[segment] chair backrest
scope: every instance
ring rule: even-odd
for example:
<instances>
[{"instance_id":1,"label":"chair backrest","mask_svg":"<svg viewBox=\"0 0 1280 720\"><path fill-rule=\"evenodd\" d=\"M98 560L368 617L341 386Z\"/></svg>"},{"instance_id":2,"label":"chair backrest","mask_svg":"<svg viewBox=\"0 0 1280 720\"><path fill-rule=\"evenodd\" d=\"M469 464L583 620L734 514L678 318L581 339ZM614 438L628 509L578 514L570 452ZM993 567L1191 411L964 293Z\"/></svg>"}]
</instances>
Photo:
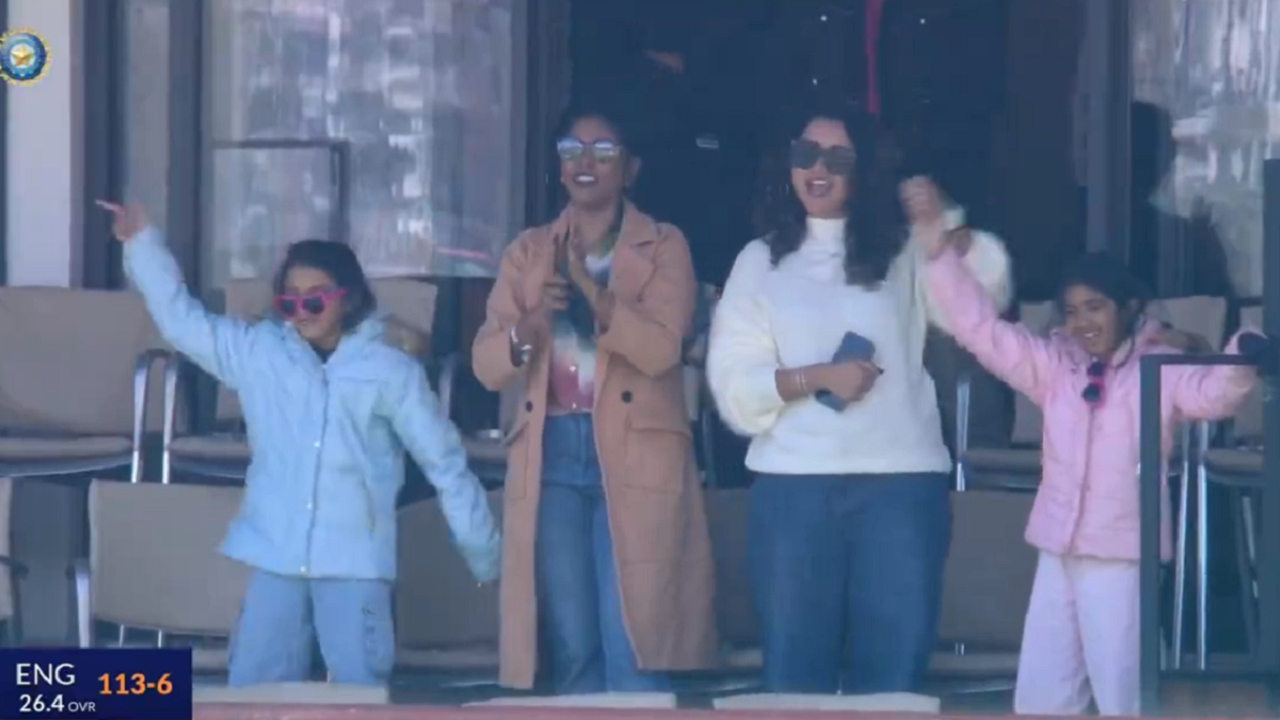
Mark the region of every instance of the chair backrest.
<instances>
[{"instance_id":1,"label":"chair backrest","mask_svg":"<svg viewBox=\"0 0 1280 720\"><path fill-rule=\"evenodd\" d=\"M1037 561L1037 552L1023 541L1023 533L1033 499L1032 495L995 491L969 490L952 494L953 510L952 540L945 573L939 628L939 639L946 642L965 642L976 650L1015 651L1020 647L1024 619Z\"/></svg>"},{"instance_id":2,"label":"chair backrest","mask_svg":"<svg viewBox=\"0 0 1280 720\"><path fill-rule=\"evenodd\" d=\"M380 311L390 314L396 324L420 337L415 339L420 341L429 339L433 331L438 291L436 286L426 281L409 278L385 278L371 281L373 291L377 299ZM422 355L426 348L401 347L411 354Z\"/></svg>"},{"instance_id":3,"label":"chair backrest","mask_svg":"<svg viewBox=\"0 0 1280 720\"><path fill-rule=\"evenodd\" d=\"M446 649L480 646L496 648L499 634L498 595L495 585L478 586L454 544L446 521L435 498L404 507L398 513L398 552L399 564L395 603L397 646L420 649ZM502 491L491 491L488 496L491 509L500 519Z\"/></svg>"},{"instance_id":4,"label":"chair backrest","mask_svg":"<svg viewBox=\"0 0 1280 720\"><path fill-rule=\"evenodd\" d=\"M1010 439L1014 445L1038 445L1042 438L1042 411L1022 393L1014 392L1014 423ZM1040 336L1047 336L1057 323L1058 316L1056 304L1051 301L1033 303L1024 303L1019 306L1019 322Z\"/></svg>"},{"instance_id":5,"label":"chair backrest","mask_svg":"<svg viewBox=\"0 0 1280 720\"><path fill-rule=\"evenodd\" d=\"M1040 335L1047 336L1051 329L1058 324L1058 310L1055 302L1050 301L1022 303L1019 306L1019 322Z\"/></svg>"},{"instance_id":6,"label":"chair backrest","mask_svg":"<svg viewBox=\"0 0 1280 720\"><path fill-rule=\"evenodd\" d=\"M252 279L234 279L227 282L224 289L224 311L229 316L248 321L256 320L265 316L271 308L272 294L270 280L258 278ZM215 412L217 423L222 424L239 422L244 418L236 392L219 382L217 389L216 408Z\"/></svg>"},{"instance_id":7,"label":"chair backrest","mask_svg":"<svg viewBox=\"0 0 1280 720\"><path fill-rule=\"evenodd\" d=\"M1253 442L1262 438L1264 430L1264 405L1266 394L1271 391L1271 381L1264 379L1256 384L1255 388L1245 399L1235 415L1231 430L1233 435L1238 441ZM1263 312L1261 305L1241 308L1241 326L1258 329L1262 328Z\"/></svg>"},{"instance_id":8,"label":"chair backrest","mask_svg":"<svg viewBox=\"0 0 1280 720\"><path fill-rule=\"evenodd\" d=\"M1149 314L1153 317L1167 322L1178 330L1200 336L1216 349L1220 347L1225 337L1228 315L1228 304L1225 298L1205 296L1186 297L1162 299L1153 303Z\"/></svg>"},{"instance_id":9,"label":"chair backrest","mask_svg":"<svg viewBox=\"0 0 1280 720\"><path fill-rule=\"evenodd\" d=\"M716 570L716 613L721 640L739 649L759 646L759 630L752 599L753 595L748 566L748 546L749 490L744 488L707 489L706 496L708 522Z\"/></svg>"},{"instance_id":10,"label":"chair backrest","mask_svg":"<svg viewBox=\"0 0 1280 720\"><path fill-rule=\"evenodd\" d=\"M135 369L138 358L145 350L166 348L139 294L127 291L84 290L52 287L0 287L0 362L0 426L10 430L67 434L126 436L132 435ZM147 424L150 430L160 429L163 412L163 373L153 372L148 388Z\"/></svg>"},{"instance_id":11,"label":"chair backrest","mask_svg":"<svg viewBox=\"0 0 1280 720\"><path fill-rule=\"evenodd\" d=\"M184 634L228 636L234 627L249 577L249 569L220 555L217 549L239 507L244 488L238 487L148 483L127 483L98 480L89 486L90 555L94 617L132 627L161 629Z\"/></svg>"}]
</instances>

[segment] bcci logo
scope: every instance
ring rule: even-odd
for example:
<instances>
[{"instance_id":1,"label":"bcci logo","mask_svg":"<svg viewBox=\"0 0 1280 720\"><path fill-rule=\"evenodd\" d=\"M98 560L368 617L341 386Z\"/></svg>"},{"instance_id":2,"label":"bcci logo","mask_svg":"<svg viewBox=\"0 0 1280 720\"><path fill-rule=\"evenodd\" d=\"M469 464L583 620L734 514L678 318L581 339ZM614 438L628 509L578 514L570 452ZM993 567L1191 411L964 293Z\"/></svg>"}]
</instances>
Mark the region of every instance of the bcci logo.
<instances>
[{"instance_id":1,"label":"bcci logo","mask_svg":"<svg viewBox=\"0 0 1280 720\"><path fill-rule=\"evenodd\" d=\"M38 34L28 29L10 30L0 37L0 74L6 82L15 85L28 85L40 79L47 71L49 60L48 46Z\"/></svg>"}]
</instances>

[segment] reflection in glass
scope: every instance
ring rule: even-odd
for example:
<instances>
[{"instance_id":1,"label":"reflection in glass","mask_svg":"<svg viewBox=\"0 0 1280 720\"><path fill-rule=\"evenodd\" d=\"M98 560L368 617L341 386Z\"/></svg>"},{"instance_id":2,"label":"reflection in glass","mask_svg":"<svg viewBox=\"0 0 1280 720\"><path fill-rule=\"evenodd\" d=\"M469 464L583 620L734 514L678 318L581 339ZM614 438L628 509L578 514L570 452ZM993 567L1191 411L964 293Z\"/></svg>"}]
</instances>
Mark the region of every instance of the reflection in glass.
<instances>
[{"instance_id":1,"label":"reflection in glass","mask_svg":"<svg viewBox=\"0 0 1280 720\"><path fill-rule=\"evenodd\" d=\"M207 56L211 134L215 140L340 138L352 143L351 239L371 275L494 275L501 253L519 225L514 195L523 168L522 151L515 143L513 98L518 80L512 57L513 12L518 0L220 0L210 4L210 43ZM221 173L238 173L226 164L244 162L253 181L237 188L235 201L213 200L218 217L207 221L214 234L205 238L207 280L217 286L229 277L264 276L282 247L297 238L294 227L269 223L246 235L254 217L303 213L305 228L331 199L329 180L318 173L313 155L273 153L266 163L250 152L220 157ZM286 210L265 209L288 194Z\"/></svg>"},{"instance_id":2,"label":"reflection in glass","mask_svg":"<svg viewBox=\"0 0 1280 720\"><path fill-rule=\"evenodd\" d=\"M125 199L141 203L159 227L167 227L169 112L169 0L126 0L124 7L124 24L125 40L122 44L124 74L122 80L127 120L124 124L123 194Z\"/></svg>"},{"instance_id":3,"label":"reflection in glass","mask_svg":"<svg viewBox=\"0 0 1280 720\"><path fill-rule=\"evenodd\" d=\"M213 150L210 172L213 185L209 238L235 238L235 243L212 243L205 256L212 256L215 285L221 285L226 279L263 277L271 273L283 256L285 247L279 239L329 238L337 191L331 171L334 165L329 150L324 146L299 149L287 148L219 148ZM292 174L291 182L279 182L282 167Z\"/></svg>"},{"instance_id":4,"label":"reflection in glass","mask_svg":"<svg viewBox=\"0 0 1280 720\"><path fill-rule=\"evenodd\" d=\"M1186 218L1206 213L1224 242L1232 285L1240 296L1260 296L1262 289L1262 160L1276 156L1280 130L1280 19L1272 0L1137 0L1133 5L1132 42L1135 98L1166 108L1172 117L1176 155L1173 167L1155 201Z\"/></svg>"}]
</instances>

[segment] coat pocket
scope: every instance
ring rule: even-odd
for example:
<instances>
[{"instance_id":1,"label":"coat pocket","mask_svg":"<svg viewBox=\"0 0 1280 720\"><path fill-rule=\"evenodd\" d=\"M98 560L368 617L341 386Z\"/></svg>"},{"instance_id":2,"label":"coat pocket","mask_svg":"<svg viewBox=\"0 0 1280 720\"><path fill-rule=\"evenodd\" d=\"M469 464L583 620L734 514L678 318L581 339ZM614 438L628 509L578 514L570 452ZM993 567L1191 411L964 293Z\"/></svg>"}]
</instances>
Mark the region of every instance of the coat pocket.
<instances>
[{"instance_id":1,"label":"coat pocket","mask_svg":"<svg viewBox=\"0 0 1280 720\"><path fill-rule=\"evenodd\" d=\"M689 424L679 412L645 412L638 407L627 416L625 440L625 466L618 480L629 487L658 491L679 491L683 485L684 476L693 462L692 433Z\"/></svg>"}]
</instances>

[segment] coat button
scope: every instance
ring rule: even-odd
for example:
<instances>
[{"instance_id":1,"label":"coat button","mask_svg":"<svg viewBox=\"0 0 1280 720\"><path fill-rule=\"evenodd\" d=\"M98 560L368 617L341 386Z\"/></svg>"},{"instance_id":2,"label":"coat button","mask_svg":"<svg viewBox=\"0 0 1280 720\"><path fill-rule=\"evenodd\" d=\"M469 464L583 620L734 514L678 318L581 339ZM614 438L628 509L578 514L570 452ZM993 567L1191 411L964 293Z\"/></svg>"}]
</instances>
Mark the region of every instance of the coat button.
<instances>
[{"instance_id":1,"label":"coat button","mask_svg":"<svg viewBox=\"0 0 1280 720\"><path fill-rule=\"evenodd\" d=\"M621 397L622 402L627 403L631 402L633 397L631 391L627 390L622 392Z\"/></svg>"},{"instance_id":2,"label":"coat button","mask_svg":"<svg viewBox=\"0 0 1280 720\"><path fill-rule=\"evenodd\" d=\"M530 413L533 409L533 404L531 400L527 400L525 404L525 410Z\"/></svg>"}]
</instances>

